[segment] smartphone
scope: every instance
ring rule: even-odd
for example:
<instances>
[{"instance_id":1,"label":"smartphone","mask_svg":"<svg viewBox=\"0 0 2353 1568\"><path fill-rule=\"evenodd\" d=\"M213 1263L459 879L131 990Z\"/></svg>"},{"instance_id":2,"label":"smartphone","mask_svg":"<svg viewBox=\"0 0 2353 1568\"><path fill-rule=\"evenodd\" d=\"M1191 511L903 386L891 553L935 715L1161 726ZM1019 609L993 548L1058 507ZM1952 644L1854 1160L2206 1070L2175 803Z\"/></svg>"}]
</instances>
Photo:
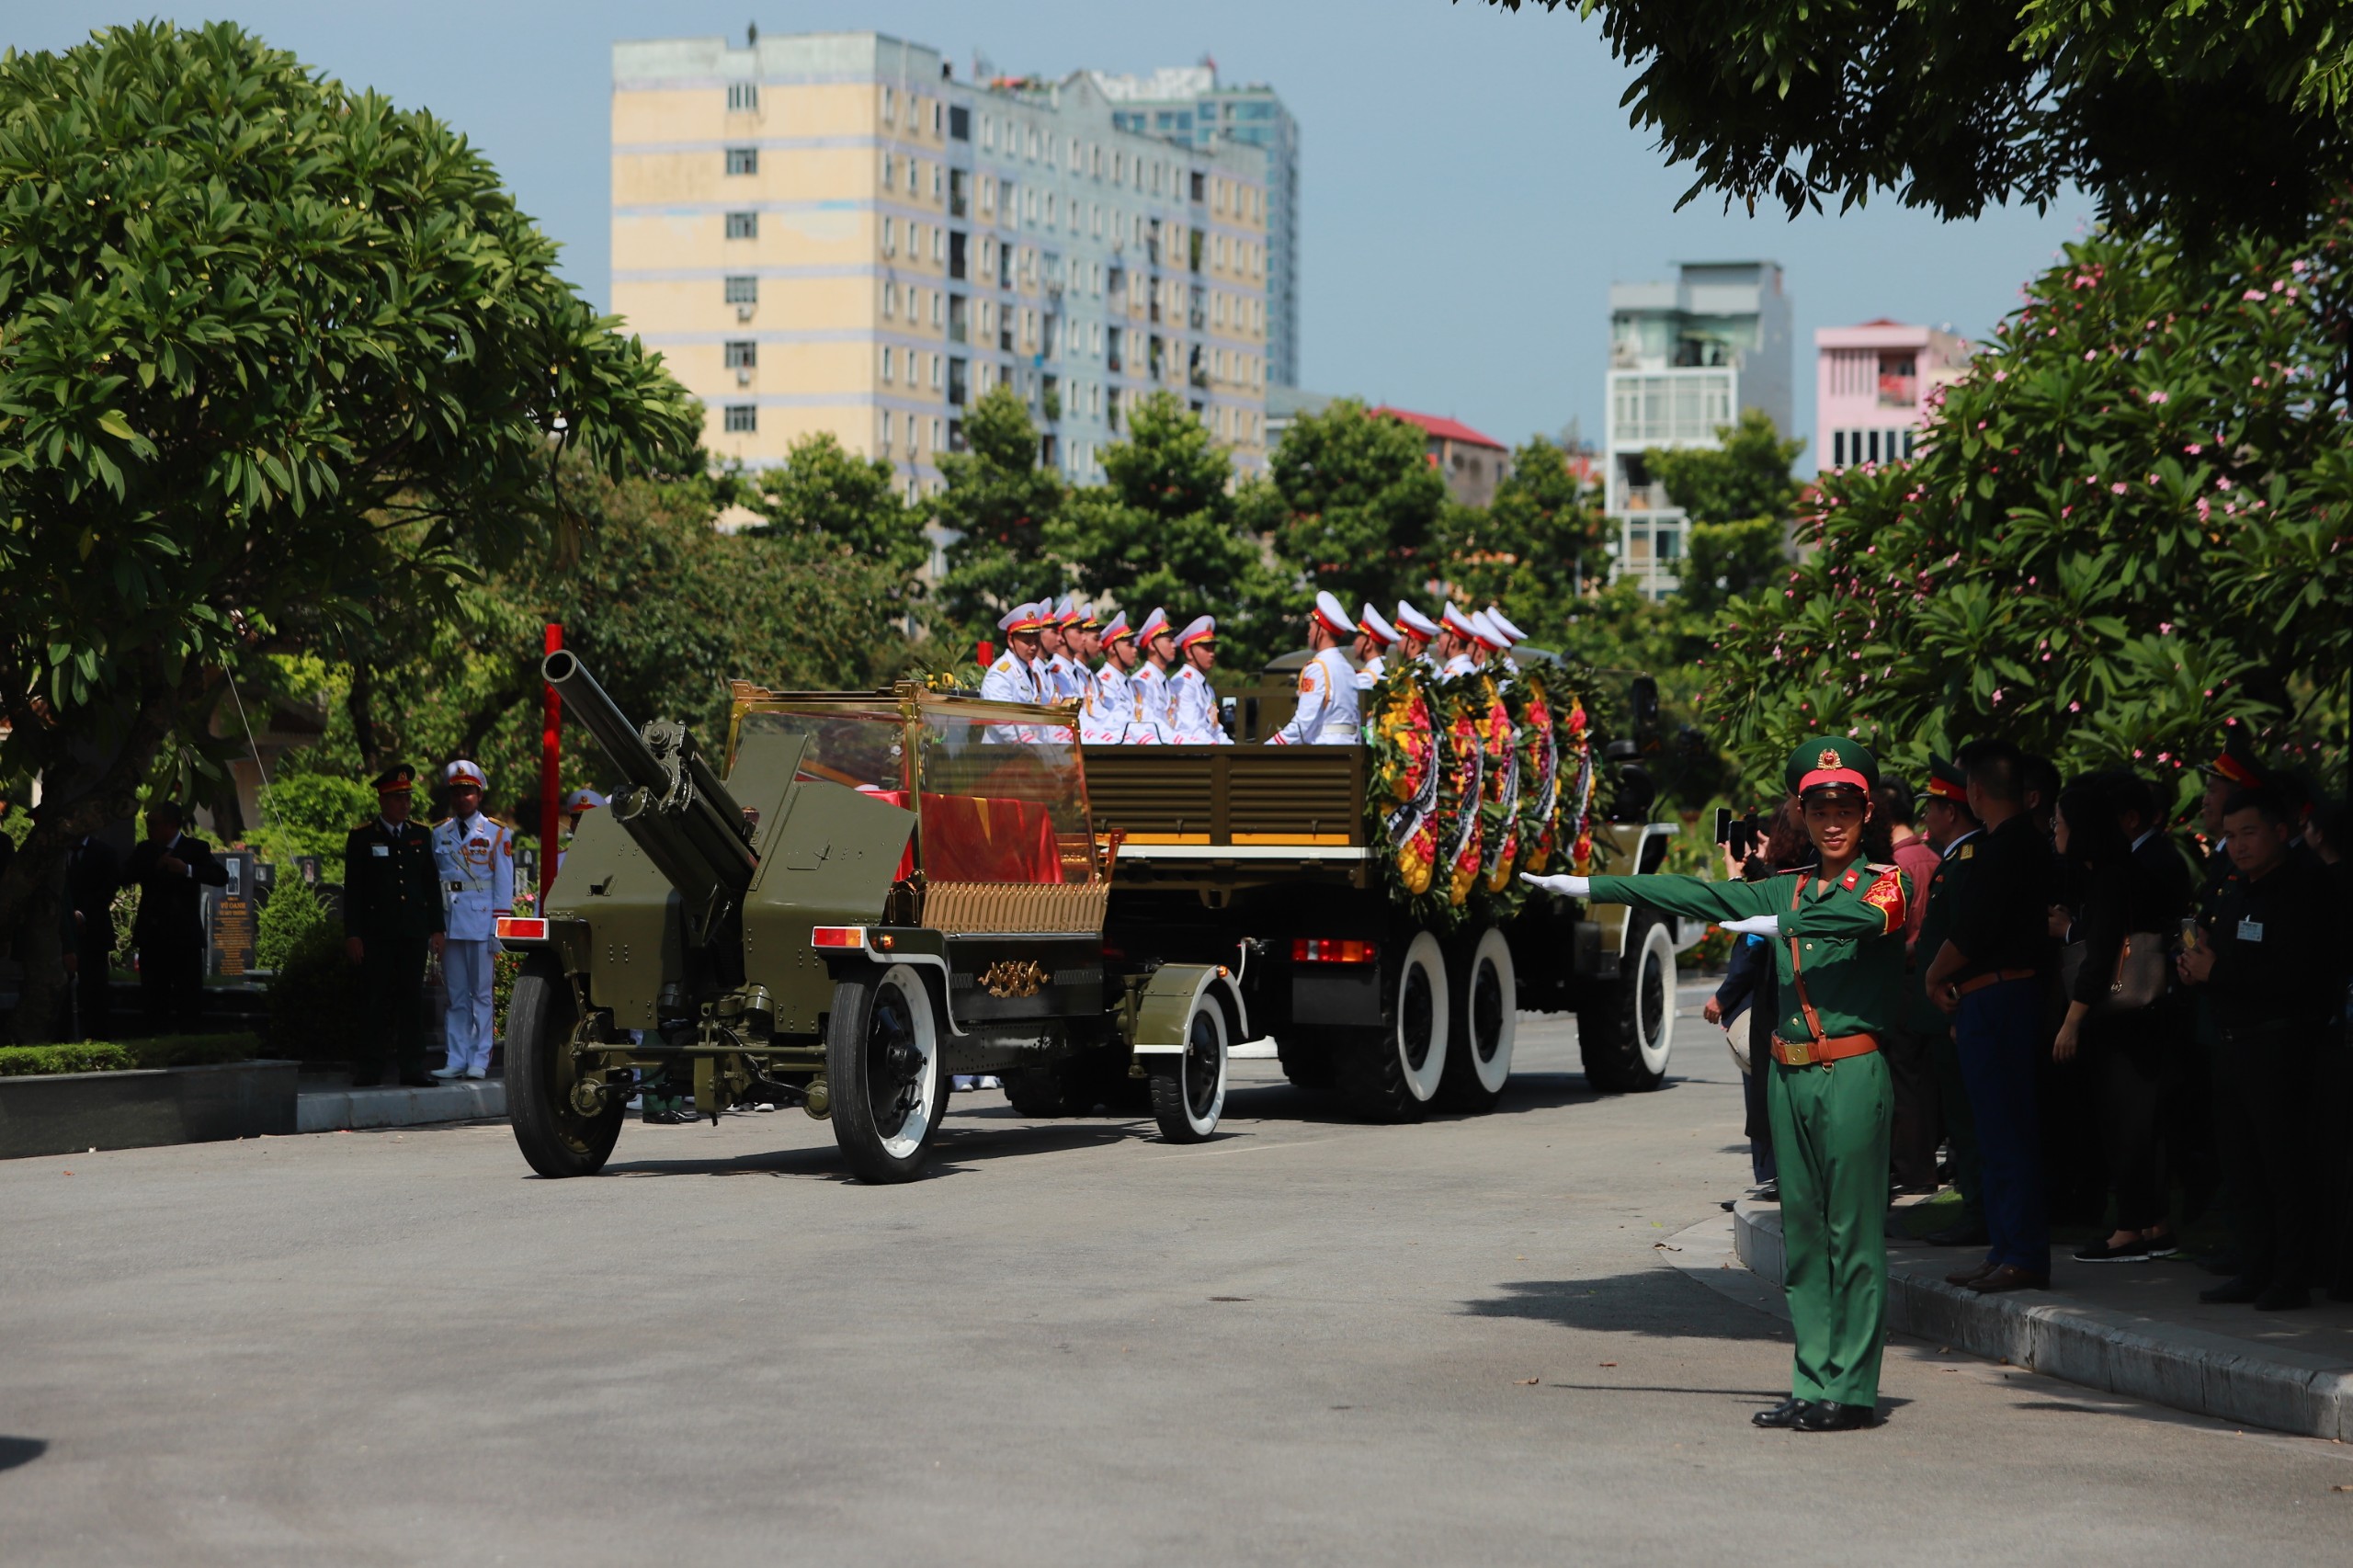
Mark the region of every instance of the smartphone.
<instances>
[{"instance_id":1,"label":"smartphone","mask_svg":"<svg viewBox=\"0 0 2353 1568\"><path fill-rule=\"evenodd\" d=\"M2199 945L2201 937L2200 926L2195 917L2184 917L2180 923L2180 949L2185 952L2195 950Z\"/></svg>"},{"instance_id":2,"label":"smartphone","mask_svg":"<svg viewBox=\"0 0 2353 1568\"><path fill-rule=\"evenodd\" d=\"M1729 843L1733 814L1729 808L1718 808L1715 812L1714 826L1714 842L1722 846Z\"/></svg>"}]
</instances>

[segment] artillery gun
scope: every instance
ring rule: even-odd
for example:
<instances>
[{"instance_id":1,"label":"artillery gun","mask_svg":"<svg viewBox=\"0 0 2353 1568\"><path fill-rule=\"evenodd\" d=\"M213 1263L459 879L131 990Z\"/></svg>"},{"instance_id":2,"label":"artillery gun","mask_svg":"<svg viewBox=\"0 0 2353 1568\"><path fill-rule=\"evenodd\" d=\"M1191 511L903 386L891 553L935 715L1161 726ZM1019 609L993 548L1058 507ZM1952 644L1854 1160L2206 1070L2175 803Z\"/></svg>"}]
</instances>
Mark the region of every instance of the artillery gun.
<instances>
[{"instance_id":1,"label":"artillery gun","mask_svg":"<svg viewBox=\"0 0 2353 1568\"><path fill-rule=\"evenodd\" d=\"M973 700L905 684L872 694L777 694L738 684L723 780L684 725L665 720L633 727L573 653L548 654L542 671L627 780L609 810L585 817L539 916L501 921L501 939L527 955L506 1014L510 1123L527 1162L550 1177L593 1174L608 1160L633 1094L690 1092L700 1116L751 1103L795 1105L830 1123L853 1173L869 1181L909 1180L934 1145L955 1074L1002 1074L1010 1084L1086 1085L1114 1099L1125 1085L1146 1092L1163 1135L1184 1142L1210 1136L1223 1108L1229 1045L1250 1038L1236 962L1171 962L1144 952L1106 950L1110 848L1097 846L1071 710Z\"/></svg>"}]
</instances>

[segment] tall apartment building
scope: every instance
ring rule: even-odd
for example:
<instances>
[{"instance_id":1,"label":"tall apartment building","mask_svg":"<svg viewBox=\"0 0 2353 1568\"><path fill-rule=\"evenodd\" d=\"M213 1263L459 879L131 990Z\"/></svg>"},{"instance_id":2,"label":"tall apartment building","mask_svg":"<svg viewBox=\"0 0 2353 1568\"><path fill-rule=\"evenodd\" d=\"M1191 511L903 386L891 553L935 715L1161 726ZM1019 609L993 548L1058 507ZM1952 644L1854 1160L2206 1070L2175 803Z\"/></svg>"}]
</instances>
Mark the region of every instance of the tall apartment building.
<instances>
[{"instance_id":1,"label":"tall apartment building","mask_svg":"<svg viewBox=\"0 0 2353 1568\"><path fill-rule=\"evenodd\" d=\"M1118 106L1113 121L1123 129L1206 148L1220 137L1260 148L1265 154L1268 212L1268 356L1272 381L1279 386L1299 386L1299 125L1272 88L1265 85L1222 85L1213 61L1199 67L1164 67L1143 76L1091 73L1099 90Z\"/></svg>"},{"instance_id":2,"label":"tall apartment building","mask_svg":"<svg viewBox=\"0 0 2353 1568\"><path fill-rule=\"evenodd\" d=\"M1816 329L1816 466L1828 471L1857 463L1908 460L1914 454L1919 426L1924 424L1940 389L1965 373L1972 351L1968 341L1947 330L1901 324L1883 318L1855 326Z\"/></svg>"},{"instance_id":3,"label":"tall apartment building","mask_svg":"<svg viewBox=\"0 0 2353 1568\"><path fill-rule=\"evenodd\" d=\"M1098 477L1100 447L1122 437L1128 410L1157 389L1188 401L1246 473L1264 467L1267 262L1265 163L1256 150L1223 139L1191 148L1116 127L1111 104L1084 73L1059 82L958 83L936 50L872 33L617 42L612 105L613 307L706 404L706 440L713 453L756 465L781 460L796 437L829 430L851 451L890 459L913 494L938 488L938 456L963 447L965 410L997 383L1014 386L1042 426L1044 458L1075 480Z\"/></svg>"},{"instance_id":4,"label":"tall apartment building","mask_svg":"<svg viewBox=\"0 0 2353 1568\"><path fill-rule=\"evenodd\" d=\"M1643 457L1648 448L1715 447L1718 428L1733 424L1740 409L1761 408L1784 433L1791 420L1791 311L1779 264L1767 261L1681 264L1675 280L1610 286L1611 345L1605 441L1607 513L1616 526L1618 573L1638 583L1647 597L1661 599L1677 589L1687 527L1683 512L1648 472Z\"/></svg>"}]
</instances>

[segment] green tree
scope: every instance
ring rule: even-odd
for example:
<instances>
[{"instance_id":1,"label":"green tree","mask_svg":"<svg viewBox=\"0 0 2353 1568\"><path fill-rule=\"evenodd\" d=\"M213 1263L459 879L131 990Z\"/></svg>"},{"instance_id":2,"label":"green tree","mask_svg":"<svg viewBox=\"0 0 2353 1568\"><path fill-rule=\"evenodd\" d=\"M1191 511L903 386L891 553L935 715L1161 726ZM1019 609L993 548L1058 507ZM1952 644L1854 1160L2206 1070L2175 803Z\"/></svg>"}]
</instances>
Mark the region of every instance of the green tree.
<instances>
[{"instance_id":1,"label":"green tree","mask_svg":"<svg viewBox=\"0 0 2353 1568\"><path fill-rule=\"evenodd\" d=\"M1065 502L1067 487L1054 471L1040 464L1040 438L1023 401L1002 381L971 406L964 426L968 451L943 455L939 460L947 486L937 501L939 522L959 536L949 544L942 594L949 615L965 630L988 635L1003 610L1056 588L1062 574L1046 557L1046 532Z\"/></svg>"},{"instance_id":2,"label":"green tree","mask_svg":"<svg viewBox=\"0 0 2353 1568\"><path fill-rule=\"evenodd\" d=\"M1233 462L1199 417L1172 394L1161 392L1136 406L1128 421L1128 439L1101 449L1107 483L1075 493L1048 532L1049 547L1090 597L1117 603L1137 622L1153 606L1163 606L1180 622L1199 612L1216 615L1227 661L1242 668L1264 654L1275 634L1265 623L1271 589L1256 541L1243 532L1240 508L1232 491Z\"/></svg>"},{"instance_id":3,"label":"green tree","mask_svg":"<svg viewBox=\"0 0 2353 1568\"><path fill-rule=\"evenodd\" d=\"M1330 589L1349 605L1367 599L1383 602L1417 589L1448 495L1445 481L1428 459L1424 433L1392 415L1370 416L1364 403L1343 398L1320 414L1302 414L1290 427L1269 460L1273 488L1257 509L1277 557L1305 579L1311 589Z\"/></svg>"},{"instance_id":4,"label":"green tree","mask_svg":"<svg viewBox=\"0 0 2353 1568\"><path fill-rule=\"evenodd\" d=\"M555 273L555 248L515 206L485 160L439 120L320 77L233 27L143 24L103 30L64 53L11 53L0 61L0 701L10 722L0 777L43 779L45 812L0 886L0 922L30 971L19 1028L46 1017L60 966L51 890L71 838L130 810L133 790L171 733L237 668L270 649L327 645L392 606L410 620L450 599L476 560L503 560L566 521L548 480L552 451L567 445L615 471L634 452L685 461L699 425L691 403L636 340L618 337Z\"/></svg>"},{"instance_id":5,"label":"green tree","mask_svg":"<svg viewBox=\"0 0 2353 1568\"><path fill-rule=\"evenodd\" d=\"M1581 17L1597 16L1614 54L1638 73L1626 96L1634 127L1655 132L1671 163L1692 165L1697 177L1683 199L1719 190L1729 203L1778 202L1792 215L1830 199L1850 208L1882 191L1950 220L2017 199L2044 210L2072 185L2093 192L2110 223L2133 232L2152 223L2191 236L2238 230L2291 239L2353 176L2353 37L2343 5L2279 0L2011 0L1993 7L1962 0L1776 0L1730 6L1701 0L1573 0ZM1549 10L1572 9L1572 0L1532 0ZM1515 11L1528 0L1489 0Z\"/></svg>"},{"instance_id":6,"label":"green tree","mask_svg":"<svg viewBox=\"0 0 2353 1568\"><path fill-rule=\"evenodd\" d=\"M1560 449L1539 437L1519 447L1489 506L1449 506L1442 514L1434 550L1445 578L1475 603L1498 602L1511 619L1523 628L1548 618L1547 608L1574 598L1586 586L1608 577L1607 528L1598 490L1578 479Z\"/></svg>"},{"instance_id":7,"label":"green tree","mask_svg":"<svg viewBox=\"0 0 2353 1568\"><path fill-rule=\"evenodd\" d=\"M1824 475L1803 562L1728 608L1711 700L1734 745L1761 774L1807 731L1836 722L1910 767L1974 734L1998 732L2073 768L2126 763L2184 781L2226 715L2255 721L2282 752L2313 757L2341 732L2353 617L2353 451L2337 402L2320 394L2341 351L2353 222L2338 216L2295 243L2241 240L2216 255L2187 256L2169 239L2097 236L2069 246L1933 415L1916 461Z\"/></svg>"},{"instance_id":8,"label":"green tree","mask_svg":"<svg viewBox=\"0 0 2353 1568\"><path fill-rule=\"evenodd\" d=\"M1734 425L1716 427L1717 446L1647 449L1643 459L1651 477L1665 485L1669 500L1697 524L1734 523L1760 517L1787 518L1802 490L1790 467L1807 444L1802 439L1782 440L1769 415L1756 408L1744 408Z\"/></svg>"},{"instance_id":9,"label":"green tree","mask_svg":"<svg viewBox=\"0 0 2353 1568\"><path fill-rule=\"evenodd\" d=\"M855 554L884 563L914 585L915 575L930 559L931 546L924 532L924 514L902 499L892 463L882 458L862 459L848 453L830 432L819 432L793 442L785 462L759 472L749 480L752 508L769 519L759 531L768 534L795 534L831 540Z\"/></svg>"}]
</instances>

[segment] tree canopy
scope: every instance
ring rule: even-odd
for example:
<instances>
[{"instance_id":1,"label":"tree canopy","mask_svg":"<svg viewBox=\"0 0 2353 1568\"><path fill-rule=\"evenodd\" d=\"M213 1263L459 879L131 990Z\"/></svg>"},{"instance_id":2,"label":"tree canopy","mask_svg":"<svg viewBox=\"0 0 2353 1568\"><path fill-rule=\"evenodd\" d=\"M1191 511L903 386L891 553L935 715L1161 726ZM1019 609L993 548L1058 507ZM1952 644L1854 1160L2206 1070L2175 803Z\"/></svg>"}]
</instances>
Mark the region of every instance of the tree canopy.
<instances>
[{"instance_id":1,"label":"tree canopy","mask_svg":"<svg viewBox=\"0 0 2353 1568\"><path fill-rule=\"evenodd\" d=\"M1883 191L1950 220L2017 200L2043 210L2073 184L2092 192L2109 222L2130 231L2158 224L2194 239L2220 229L2292 236L2353 176L2353 8L2341 0L1759 0L1732 6L1707 0L1532 0L1545 8L1597 17L1613 53L1637 72L1625 97L1635 127L1654 131L1668 159L1696 172L1684 202L1710 190L1749 207L1777 202L1792 215L1833 199L1844 210ZM1530 0L1489 0L1514 11Z\"/></svg>"},{"instance_id":2,"label":"tree canopy","mask_svg":"<svg viewBox=\"0 0 2353 1568\"><path fill-rule=\"evenodd\" d=\"M1424 432L1392 415L1373 415L1356 399L1338 399L1321 413L1298 415L1271 456L1269 468L1279 508L1267 519L1277 556L1304 577L1310 590L1329 589L1351 607L1361 599L1386 600L1415 586L1449 495L1444 479L1428 459Z\"/></svg>"},{"instance_id":3,"label":"tree canopy","mask_svg":"<svg viewBox=\"0 0 2353 1568\"><path fill-rule=\"evenodd\" d=\"M938 460L947 485L938 499L938 520L959 536L949 545L942 595L951 619L962 626L991 629L1003 610L1035 596L1062 574L1046 558L1047 531L1065 501L1066 488L1059 474L1040 463L1040 439L1025 403L1002 381L971 405L964 425L967 451L945 454Z\"/></svg>"},{"instance_id":4,"label":"tree canopy","mask_svg":"<svg viewBox=\"0 0 2353 1568\"><path fill-rule=\"evenodd\" d=\"M473 572L574 525L551 478L555 452L568 446L607 473L634 461L691 463L699 418L690 402L636 340L619 337L554 272L555 248L515 206L486 161L440 120L324 78L227 23L191 30L153 23L103 29L74 50L0 58L0 700L10 722L0 774L44 778L43 818L0 887L0 926L53 943L26 914L71 836L122 813L164 737L235 667L264 651L330 646L395 606L410 616L449 604Z\"/></svg>"},{"instance_id":5,"label":"tree canopy","mask_svg":"<svg viewBox=\"0 0 2353 1568\"><path fill-rule=\"evenodd\" d=\"M2339 216L2290 243L2241 239L2222 255L2188 255L2166 238L2097 235L2068 246L1961 381L1947 388L1915 462L1850 468L1823 476L1815 515L1800 528L1805 560L1728 609L1710 700L1750 767L1765 770L1809 730L1848 726L1908 766L1976 733L1998 732L2073 767L2131 764L2184 779L2226 715L2249 719L2291 756L2337 736L2353 650L2353 448L2332 381L2342 347L2353 222Z\"/></svg>"},{"instance_id":6,"label":"tree canopy","mask_svg":"<svg viewBox=\"0 0 2353 1568\"><path fill-rule=\"evenodd\" d=\"M1710 614L1730 596L1751 591L1768 580L1786 557L1790 519L1802 489L1790 466L1806 446L1802 438L1782 439L1767 413L1745 407L1734 425L1716 429L1717 444L1711 448L1649 449L1644 455L1645 467L1688 519L1686 562L1680 574L1684 597L1695 608Z\"/></svg>"}]
</instances>

